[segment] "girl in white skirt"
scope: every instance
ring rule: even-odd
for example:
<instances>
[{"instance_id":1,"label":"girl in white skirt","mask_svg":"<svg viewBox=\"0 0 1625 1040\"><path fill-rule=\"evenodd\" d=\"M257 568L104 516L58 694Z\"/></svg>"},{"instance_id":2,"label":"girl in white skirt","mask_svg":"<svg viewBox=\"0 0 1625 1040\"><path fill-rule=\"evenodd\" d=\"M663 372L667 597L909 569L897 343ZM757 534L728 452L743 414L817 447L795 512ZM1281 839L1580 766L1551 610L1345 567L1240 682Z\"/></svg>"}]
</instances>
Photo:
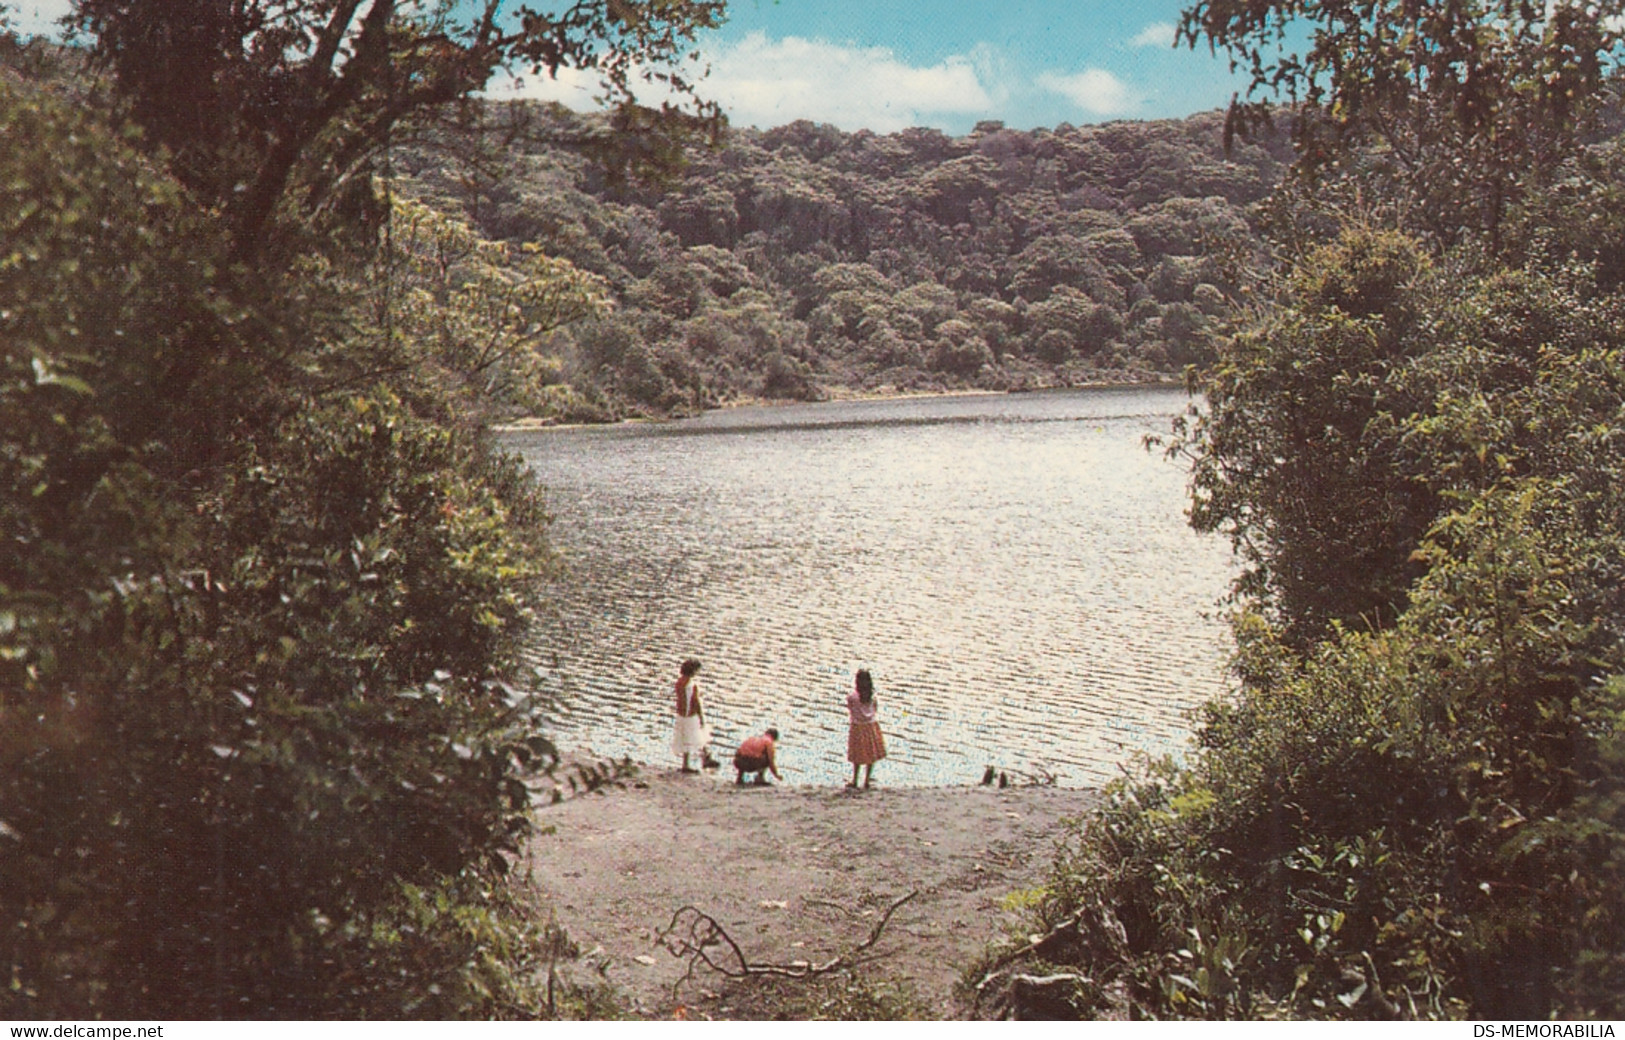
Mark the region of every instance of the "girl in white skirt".
<instances>
[{"instance_id":1,"label":"girl in white skirt","mask_svg":"<svg viewBox=\"0 0 1625 1040\"><path fill-rule=\"evenodd\" d=\"M672 747L673 751L681 760L681 772L694 773L699 771L690 766L690 755L699 755L704 762L710 734L704 719L695 677L702 666L698 660L688 659L680 665L680 676L675 687L675 725Z\"/></svg>"}]
</instances>

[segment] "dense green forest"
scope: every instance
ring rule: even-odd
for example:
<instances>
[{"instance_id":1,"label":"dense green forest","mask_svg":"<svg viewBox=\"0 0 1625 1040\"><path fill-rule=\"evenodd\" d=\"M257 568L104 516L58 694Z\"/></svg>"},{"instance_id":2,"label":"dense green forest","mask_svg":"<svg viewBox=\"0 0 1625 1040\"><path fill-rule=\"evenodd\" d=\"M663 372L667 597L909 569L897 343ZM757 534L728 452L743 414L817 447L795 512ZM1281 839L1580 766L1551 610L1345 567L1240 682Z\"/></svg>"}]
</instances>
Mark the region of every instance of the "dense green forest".
<instances>
[{"instance_id":1,"label":"dense green forest","mask_svg":"<svg viewBox=\"0 0 1625 1040\"><path fill-rule=\"evenodd\" d=\"M480 117L489 134L507 134L508 151L483 169L472 170L445 138L396 155L397 190L467 223L474 235L518 247L529 243L595 277L606 311L538 339L546 364L492 369L481 385L498 414L584 419L692 411L741 398L814 398L845 390L1009 389L1178 378L1185 366L1205 358L1206 337L1261 248L1249 219L1278 180L1291 151L1284 132L1224 149L1223 115L1022 132L986 122L961 139L923 128L883 136L802 122L766 131L731 129L714 149L693 149L681 171L655 182L611 178L569 142L593 139L594 120L557 110L497 105Z\"/></svg>"},{"instance_id":2,"label":"dense green forest","mask_svg":"<svg viewBox=\"0 0 1625 1040\"><path fill-rule=\"evenodd\" d=\"M508 33L473 8L348 0L180 5L78 0L74 51L0 36L0 949L6 1018L535 1017L613 1013L601 995L554 983L571 945L504 877L532 823L531 786L557 759L510 676L553 565L541 494L487 436L491 419L681 412L740 397L813 397L841 389L1019 387L1185 372L1201 403L1160 445L1192 465L1192 523L1231 539L1245 568L1233 594L1235 694L1207 712L1186 762L1143 762L1073 829L1024 930L1038 938L970 970L967 1001L1018 1016L1547 1018L1625 1015L1625 155L1617 135L1621 5L1201 0L1185 14L1182 41L1227 50L1283 110L1250 104L1181 122L878 136L807 125L729 134L702 100L654 110L631 99L638 70L672 69L721 3L591 0ZM599 118L477 100L493 70L596 69L616 103Z\"/></svg>"}]
</instances>

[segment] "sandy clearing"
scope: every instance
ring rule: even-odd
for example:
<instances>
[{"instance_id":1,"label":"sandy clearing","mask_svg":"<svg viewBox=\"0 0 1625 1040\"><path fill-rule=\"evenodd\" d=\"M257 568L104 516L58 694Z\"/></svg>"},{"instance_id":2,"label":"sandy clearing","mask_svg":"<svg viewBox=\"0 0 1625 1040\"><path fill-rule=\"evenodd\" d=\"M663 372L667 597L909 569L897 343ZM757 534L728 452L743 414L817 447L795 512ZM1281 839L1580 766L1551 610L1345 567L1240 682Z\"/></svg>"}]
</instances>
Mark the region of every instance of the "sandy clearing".
<instances>
[{"instance_id":1,"label":"sandy clearing","mask_svg":"<svg viewBox=\"0 0 1625 1040\"><path fill-rule=\"evenodd\" d=\"M685 903L716 917L753 962L826 961L861 942L889 903L915 889L920 893L894 915L877 948L887 954L872 971L910 981L921 1000L947 1018L959 1014L952 991L963 969L1012 924L1005 897L1042 882L1064 818L1078 816L1098 800L1094 791L1045 787L876 788L867 792L815 786L735 787L731 773L692 775L646 766L628 780L538 811L542 833L532 840L526 857L530 881L585 954L570 970L584 980L599 966L638 1016L668 1017L679 1003L695 1014L723 1018L743 1013L720 998L720 978L703 973L672 995L686 966L655 943L656 934Z\"/></svg>"}]
</instances>

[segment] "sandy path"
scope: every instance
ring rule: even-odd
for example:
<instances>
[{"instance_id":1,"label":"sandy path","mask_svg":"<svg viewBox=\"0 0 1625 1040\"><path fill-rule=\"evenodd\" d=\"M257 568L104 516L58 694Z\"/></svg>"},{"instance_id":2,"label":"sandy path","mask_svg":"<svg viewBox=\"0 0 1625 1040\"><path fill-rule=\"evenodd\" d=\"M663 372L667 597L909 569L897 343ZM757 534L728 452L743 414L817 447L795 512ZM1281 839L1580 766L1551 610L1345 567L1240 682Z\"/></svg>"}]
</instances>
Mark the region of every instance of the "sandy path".
<instances>
[{"instance_id":1,"label":"sandy path","mask_svg":"<svg viewBox=\"0 0 1625 1040\"><path fill-rule=\"evenodd\" d=\"M1036 787L884 788L861 792L825 787L736 788L728 775L684 776L670 769L646 769L634 780L539 811L542 833L532 841L527 858L534 884L586 955L572 969L579 978L589 977L596 964L640 1016L666 1017L678 1003L715 1018L741 1013L725 1005L716 976L699 975L674 999L672 988L685 966L653 941L677 908L689 903L715 917L754 962L824 961L862 942L887 904L917 888L920 894L896 912L877 947L888 954L875 971L911 981L919 997L946 1017L956 1013L951 992L961 972L1009 923L1004 897L1041 882L1051 860L1059 821L1085 811L1097 798L1092 791Z\"/></svg>"}]
</instances>

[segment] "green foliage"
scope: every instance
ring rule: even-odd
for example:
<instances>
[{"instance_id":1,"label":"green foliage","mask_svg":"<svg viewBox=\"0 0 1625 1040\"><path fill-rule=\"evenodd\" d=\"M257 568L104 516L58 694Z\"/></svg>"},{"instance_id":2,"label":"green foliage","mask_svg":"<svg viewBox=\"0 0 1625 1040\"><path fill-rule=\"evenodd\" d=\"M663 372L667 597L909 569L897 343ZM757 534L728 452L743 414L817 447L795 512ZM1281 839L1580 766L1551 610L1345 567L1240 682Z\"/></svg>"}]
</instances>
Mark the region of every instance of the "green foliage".
<instances>
[{"instance_id":1,"label":"green foliage","mask_svg":"<svg viewBox=\"0 0 1625 1040\"><path fill-rule=\"evenodd\" d=\"M1566 159L1551 176L1541 192L1524 199L1513 212L1505 249L1510 258L1568 260L1588 265L1599 287L1606 291L1617 290L1625 279L1625 208L1620 197L1625 191L1625 154L1617 137L1600 141Z\"/></svg>"},{"instance_id":2,"label":"green foliage","mask_svg":"<svg viewBox=\"0 0 1625 1040\"><path fill-rule=\"evenodd\" d=\"M1405 604L1406 590L1420 571L1411 554L1437 512L1437 495L1403 436L1402 424L1425 400L1404 377L1413 355L1424 348L1421 320L1435 304L1428 260L1414 243L1394 233L1351 228L1335 242L1313 252L1282 279L1279 303L1219 345L1217 361L1202 381L1209 407L1177 445L1194 453L1192 523L1200 530L1228 532L1246 565L1238 590L1265 605L1296 646L1322 636L1334 621L1359 625L1387 624Z\"/></svg>"},{"instance_id":3,"label":"green foliage","mask_svg":"<svg viewBox=\"0 0 1625 1040\"><path fill-rule=\"evenodd\" d=\"M1601 641L1596 620L1575 608L1588 597L1583 549L1560 489L1538 482L1516 482L1492 490L1441 523L1428 543L1431 567L1399 625L1384 634L1341 633L1305 660L1253 627L1246 687L1236 704L1210 707L1199 757L1186 771L1164 766L1113 786L1104 809L1080 826L1070 851L1057 861L1047 919L1085 921L1071 955L1095 978L1122 980L1137 1011L1161 1017L1545 1017L1550 1014L1605 1014L1615 1006L1620 934L1612 931L1625 838L1618 813L1621 680L1596 681L1620 667L1618 614Z\"/></svg>"},{"instance_id":4,"label":"green foliage","mask_svg":"<svg viewBox=\"0 0 1625 1040\"><path fill-rule=\"evenodd\" d=\"M681 413L740 397L816 398L827 388L998 388L1170 377L1207 353L1207 329L1186 306L1205 284L1204 308L1234 289L1229 272L1257 252L1246 209L1280 173L1279 157L1262 145L1249 145L1226 162L1214 114L1177 122L1019 132L986 126L960 139L918 130L879 137L802 124L770 131L732 130L715 151L693 154L681 174L657 186L609 184L584 157L556 143L605 132L600 119L516 105L490 106L479 113L487 126L537 125L489 175L470 184L426 147L396 152L397 187L514 246L529 242L604 279L615 313L565 330L546 346L564 386L607 402L611 414Z\"/></svg>"},{"instance_id":5,"label":"green foliage","mask_svg":"<svg viewBox=\"0 0 1625 1040\"><path fill-rule=\"evenodd\" d=\"M1104 809L1079 825L1036 912L1059 959L1126 997L1129 1012L1157 1017L1476 1018L1608 1017L1619 1013L1625 829L1620 714L1625 687L1625 501L1618 243L1604 214L1619 185L1613 144L1581 148L1614 71L1618 10L1468 4L1338 5L1209 1L1187 11L1180 33L1229 49L1260 87L1294 92L1299 178L1268 207L1283 266L1230 321L1210 368L1192 375L1208 406L1178 428L1173 446L1193 459L1193 524L1229 534L1247 567L1236 590L1236 697L1208 707L1195 756L1182 768L1160 762L1111 787ZM1156 286L1170 300L1183 291L1174 262ZM1287 45L1307 22L1306 50Z\"/></svg>"},{"instance_id":6,"label":"green foliage","mask_svg":"<svg viewBox=\"0 0 1625 1040\"><path fill-rule=\"evenodd\" d=\"M361 915L340 926L330 921L320 922L316 944L333 963L366 965L368 970L330 980L323 1004L323 1018L443 1020L465 1018L531 1021L560 1014L556 1001L551 1007L536 979L550 972L551 961L574 953L555 925L543 923L537 907L521 904L501 881L473 871L438 879L426 887L403 882L398 896L371 914Z\"/></svg>"},{"instance_id":7,"label":"green foliage","mask_svg":"<svg viewBox=\"0 0 1625 1040\"><path fill-rule=\"evenodd\" d=\"M500 0L469 5L321 0L301 4L211 2L180 7L127 0L77 0L73 14L150 146L167 149L174 174L205 206L219 206L239 257L257 256L283 224L277 210L286 202L324 222L330 231L376 210L369 175L398 130L452 102L469 100L502 68L554 73L565 67L597 72L607 97L614 98L617 135L653 146L658 127L718 123L716 105L697 101L678 67L696 32L717 25L724 5L718 0L589 0L552 15L531 10L505 16ZM693 103L689 113L670 101L657 110L637 105L633 89L640 79Z\"/></svg>"},{"instance_id":8,"label":"green foliage","mask_svg":"<svg viewBox=\"0 0 1625 1040\"><path fill-rule=\"evenodd\" d=\"M0 230L0 532L0 940L7 1017L307 1017L530 1014L537 1008L532 971L546 937L517 919L500 877L528 826L528 776L554 761L525 700L501 682L549 561L540 499L516 463L492 454L468 428L448 426L372 380L333 393L330 376L366 370L323 333L348 320L324 286L230 264L231 238L179 188L88 113L0 80Z\"/></svg>"},{"instance_id":9,"label":"green foliage","mask_svg":"<svg viewBox=\"0 0 1625 1040\"><path fill-rule=\"evenodd\" d=\"M371 353L384 365L469 415L492 411L509 413L535 404L548 384L562 381L562 372L542 351L561 328L601 313L605 307L602 282L563 259L544 256L534 244L514 246L485 239L467 224L415 200L394 198L383 244L362 271L359 285L352 288L368 321L364 331L377 342Z\"/></svg>"},{"instance_id":10,"label":"green foliage","mask_svg":"<svg viewBox=\"0 0 1625 1040\"><path fill-rule=\"evenodd\" d=\"M920 1021L942 1017L925 1005L909 983L886 977L854 972L844 972L808 980L786 980L769 977L728 983L722 1000L732 1008L737 1017L755 1020L797 1021Z\"/></svg>"},{"instance_id":11,"label":"green foliage","mask_svg":"<svg viewBox=\"0 0 1625 1040\"><path fill-rule=\"evenodd\" d=\"M274 324L208 292L215 281L240 275L221 271L222 242L206 222L182 210L179 190L80 113L70 113L44 96L8 86L0 101L7 130L5 232L8 249L0 273L7 303L4 321L8 367L22 382L8 382L8 392L26 394L8 416L34 411L61 428L99 420L119 447L145 452L145 461L174 478L208 462L228 439L225 396L232 394L232 411L250 416L267 406L254 389L257 378L277 366L279 336ZM47 425L33 435L52 437ZM162 440L162 455L149 450ZM256 290L239 282L245 295Z\"/></svg>"},{"instance_id":12,"label":"green foliage","mask_svg":"<svg viewBox=\"0 0 1625 1040\"><path fill-rule=\"evenodd\" d=\"M1467 280L1426 258L1417 244L1395 233L1356 228L1311 253L1280 281L1279 297L1219 345L1217 362L1202 379L1208 407L1175 443L1194 457L1192 521L1200 529L1228 532L1247 566L1237 590L1272 616L1288 641L1302 649L1338 622L1354 627L1385 626L1402 610L1425 561L1415 553L1449 493L1484 489L1508 473L1577 479L1594 495L1610 465L1595 446L1596 427L1567 441L1553 434L1590 416L1605 424L1618 387L1606 357L1619 346L1620 298L1600 292L1585 268L1568 263Z\"/></svg>"},{"instance_id":13,"label":"green foliage","mask_svg":"<svg viewBox=\"0 0 1625 1040\"><path fill-rule=\"evenodd\" d=\"M1250 79L1250 94L1283 95L1294 103L1294 135L1300 169L1313 177L1350 175L1377 197L1402 208L1412 225L1448 244L1477 241L1499 254L1509 210L1537 196L1596 126L1610 89L1617 84L1622 7L1617 3L1540 5L1478 0L1392 0L1354 5L1318 0L1198 0L1182 16L1178 38L1185 43L1224 49ZM1270 116L1261 100L1232 110L1225 134Z\"/></svg>"},{"instance_id":14,"label":"green foliage","mask_svg":"<svg viewBox=\"0 0 1625 1040\"><path fill-rule=\"evenodd\" d=\"M1037 911L1060 960L1126 997L1131 1012L1158 1017L1531 1018L1617 1015L1621 957L1617 907L1625 905L1620 713L1625 682L1625 497L1621 299L1604 263L1613 245L1521 223L1521 263L1499 268L1476 247L1433 253L1422 238L1302 208L1288 227L1290 264L1232 321L1211 369L1194 377L1208 402L1174 441L1194 459L1193 523L1230 534L1248 567L1237 590L1235 698L1208 707L1195 756L1182 768L1158 763L1110 789L1105 807L1079 826ZM1604 180L1576 188L1555 210L1610 194ZM1404 213L1391 197L1376 212Z\"/></svg>"}]
</instances>

